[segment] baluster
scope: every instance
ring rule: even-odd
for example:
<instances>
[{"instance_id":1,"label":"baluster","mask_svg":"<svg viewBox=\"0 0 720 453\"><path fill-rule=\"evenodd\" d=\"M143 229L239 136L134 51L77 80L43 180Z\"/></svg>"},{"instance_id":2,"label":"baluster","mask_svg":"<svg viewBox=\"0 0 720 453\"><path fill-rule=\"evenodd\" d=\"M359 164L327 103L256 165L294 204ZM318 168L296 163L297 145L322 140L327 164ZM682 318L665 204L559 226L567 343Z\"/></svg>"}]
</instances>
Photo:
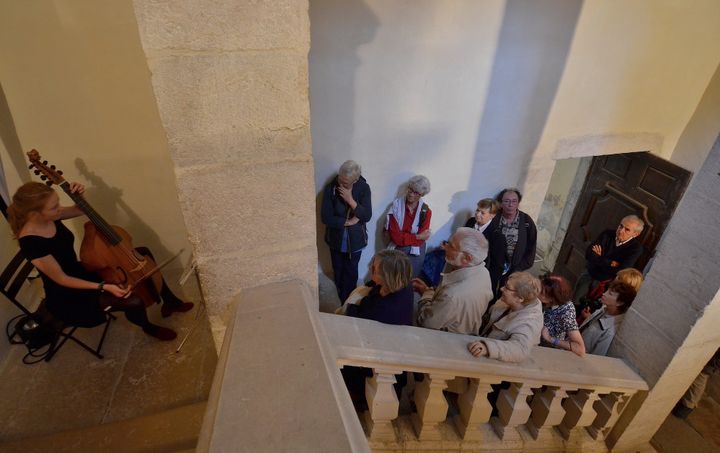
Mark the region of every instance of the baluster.
<instances>
[{"instance_id":1,"label":"baluster","mask_svg":"<svg viewBox=\"0 0 720 453\"><path fill-rule=\"evenodd\" d=\"M455 416L454 421L457 429L462 439L475 441L480 440L484 440L485 435L485 431L488 427L487 423L491 417L492 407L488 399L488 394L492 392L491 384L497 384L497 380L493 381L481 379L470 379L467 390L459 395L458 399L459 415Z\"/></svg>"},{"instance_id":2,"label":"baluster","mask_svg":"<svg viewBox=\"0 0 720 453\"><path fill-rule=\"evenodd\" d=\"M563 399L567 397L567 391L576 389L563 388L556 386L548 386L543 389L538 390L533 398L531 406L532 413L530 419L526 425L533 438L538 441L539 436L551 438L553 427L559 425L562 421L565 415L565 411L562 405Z\"/></svg>"},{"instance_id":3,"label":"baluster","mask_svg":"<svg viewBox=\"0 0 720 453\"><path fill-rule=\"evenodd\" d=\"M497 402L498 416L491 419L491 424L497 435L504 440L520 440L520 435L515 427L526 423L531 413L531 409L527 402L527 397L532 394L532 388L542 387L540 384L532 384L528 382L522 383L511 382L509 388L500 391Z\"/></svg>"},{"instance_id":4,"label":"baluster","mask_svg":"<svg viewBox=\"0 0 720 453\"><path fill-rule=\"evenodd\" d=\"M570 438L571 432L575 427L586 427L590 425L596 417L596 413L593 407L594 403L599 399L599 395L593 389L581 389L568 397L563 403L566 414L558 428L561 433L566 440Z\"/></svg>"},{"instance_id":5,"label":"baluster","mask_svg":"<svg viewBox=\"0 0 720 453\"><path fill-rule=\"evenodd\" d=\"M597 414L596 418L591 425L586 428L594 440L605 440L605 436L616 422L620 414L620 407L622 402L627 400L630 396L617 392L613 392L602 396L594 403L593 407Z\"/></svg>"},{"instance_id":6,"label":"baluster","mask_svg":"<svg viewBox=\"0 0 720 453\"><path fill-rule=\"evenodd\" d=\"M430 373L424 375L424 380L416 384L414 396L417 409L417 413L413 413L411 418L413 426L419 440L441 440L441 434L438 425L443 422L447 418L448 405L443 394L443 390L447 387L447 381L454 379L454 376Z\"/></svg>"},{"instance_id":7,"label":"baluster","mask_svg":"<svg viewBox=\"0 0 720 453\"><path fill-rule=\"evenodd\" d=\"M396 436L392 421L398 417L399 402L393 385L396 381L395 375L403 371L388 369L373 369L373 376L366 379L365 390L366 397L369 410L365 414L365 419L368 430L370 440L377 441L396 441Z\"/></svg>"}]
</instances>

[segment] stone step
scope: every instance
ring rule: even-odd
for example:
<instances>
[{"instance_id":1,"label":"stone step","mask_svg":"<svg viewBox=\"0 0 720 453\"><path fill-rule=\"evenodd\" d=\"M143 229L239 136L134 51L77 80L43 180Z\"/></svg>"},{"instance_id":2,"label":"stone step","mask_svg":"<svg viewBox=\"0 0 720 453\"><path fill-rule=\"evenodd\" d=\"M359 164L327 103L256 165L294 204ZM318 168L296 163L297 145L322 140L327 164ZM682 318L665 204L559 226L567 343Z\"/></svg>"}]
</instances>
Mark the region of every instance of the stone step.
<instances>
[{"instance_id":1,"label":"stone step","mask_svg":"<svg viewBox=\"0 0 720 453\"><path fill-rule=\"evenodd\" d=\"M7 443L0 444L0 450L4 453L64 452L81 453L85 452L162 453L194 451L197 441L207 402L201 402L172 409L158 413L121 421L104 424L76 430L71 430L34 438L23 439ZM73 409L67 407L68 417Z\"/></svg>"}]
</instances>

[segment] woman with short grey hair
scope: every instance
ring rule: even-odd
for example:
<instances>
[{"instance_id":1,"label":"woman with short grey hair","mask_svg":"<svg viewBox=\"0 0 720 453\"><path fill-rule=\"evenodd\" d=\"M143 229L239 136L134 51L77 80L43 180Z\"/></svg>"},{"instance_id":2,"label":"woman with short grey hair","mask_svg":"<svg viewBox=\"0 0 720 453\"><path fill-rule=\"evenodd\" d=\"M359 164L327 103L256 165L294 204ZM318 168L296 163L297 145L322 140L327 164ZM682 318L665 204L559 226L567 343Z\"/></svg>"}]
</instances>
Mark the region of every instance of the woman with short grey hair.
<instances>
[{"instance_id":1,"label":"woman with short grey hair","mask_svg":"<svg viewBox=\"0 0 720 453\"><path fill-rule=\"evenodd\" d=\"M432 212L422 197L430 193L430 181L424 175L415 175L408 182L405 196L396 198L392 204L386 218L385 228L391 238L388 248L398 250L409 256L413 268L413 279L421 273L426 247L426 242L431 234L430 225Z\"/></svg>"},{"instance_id":2,"label":"woman with short grey hair","mask_svg":"<svg viewBox=\"0 0 720 453\"><path fill-rule=\"evenodd\" d=\"M348 160L341 165L337 176L324 188L321 209L321 218L326 227L325 240L330 249L335 284L341 304L345 301L352 291L356 288L358 279L358 265L362 250L367 246L368 238L366 223L370 220L372 215L370 187L362 176L360 166L352 160Z\"/></svg>"},{"instance_id":3,"label":"woman with short grey hair","mask_svg":"<svg viewBox=\"0 0 720 453\"><path fill-rule=\"evenodd\" d=\"M539 344L543 325L543 317L541 303L538 297L543 289L539 280L527 272L517 272L510 275L506 283L501 289L501 297L488 311L488 319L484 319L480 334L482 339L467 344L468 351L475 357L487 357L508 362L520 362L526 359L530 354L532 347Z\"/></svg>"}]
</instances>

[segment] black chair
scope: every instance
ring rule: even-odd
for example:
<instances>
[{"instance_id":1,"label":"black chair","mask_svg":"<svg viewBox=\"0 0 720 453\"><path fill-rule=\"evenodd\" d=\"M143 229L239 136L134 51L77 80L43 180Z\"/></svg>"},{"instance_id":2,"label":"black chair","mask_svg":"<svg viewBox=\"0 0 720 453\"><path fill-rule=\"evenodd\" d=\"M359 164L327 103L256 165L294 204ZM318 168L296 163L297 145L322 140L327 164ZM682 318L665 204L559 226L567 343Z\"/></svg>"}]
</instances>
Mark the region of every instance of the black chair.
<instances>
[{"instance_id":1,"label":"black chair","mask_svg":"<svg viewBox=\"0 0 720 453\"><path fill-rule=\"evenodd\" d=\"M16 297L26 282L39 277L39 274L31 276L35 268L24 256L19 250L0 275L0 292L22 312L34 320L38 324L53 330L57 335L43 359L47 362L66 344L67 340L71 340L98 358L102 359L101 349L111 322L117 318L111 312L104 312L104 320L94 326L75 326L67 324L51 314L44 306L44 299L39 309L34 313L30 312ZM77 338L74 334L79 327L88 327L93 328L104 325L100 340L94 348Z\"/></svg>"}]
</instances>

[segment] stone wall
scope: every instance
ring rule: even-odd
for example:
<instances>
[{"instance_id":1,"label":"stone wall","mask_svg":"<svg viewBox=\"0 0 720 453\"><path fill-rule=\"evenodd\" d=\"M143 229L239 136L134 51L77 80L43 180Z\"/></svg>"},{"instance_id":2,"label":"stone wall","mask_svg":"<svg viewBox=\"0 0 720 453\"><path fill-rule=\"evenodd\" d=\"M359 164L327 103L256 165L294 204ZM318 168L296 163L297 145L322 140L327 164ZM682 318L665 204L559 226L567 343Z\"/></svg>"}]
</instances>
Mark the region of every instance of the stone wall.
<instances>
[{"instance_id":1,"label":"stone wall","mask_svg":"<svg viewBox=\"0 0 720 453\"><path fill-rule=\"evenodd\" d=\"M178 180L180 202L198 266L212 324L219 340L229 302L244 288L295 277L305 281L313 288L317 288L314 202L308 88L309 19L307 1L240 2L229 0L183 0L179 1L135 0L134 4L142 43L152 75L152 82Z\"/></svg>"},{"instance_id":2,"label":"stone wall","mask_svg":"<svg viewBox=\"0 0 720 453\"><path fill-rule=\"evenodd\" d=\"M637 415L622 434L612 440L622 450L647 442L720 344L720 333L717 327L720 322L720 272L717 265L720 259L720 136L707 159L689 186L661 240L649 273L610 349L610 355L626 359L650 385L651 389Z\"/></svg>"}]
</instances>

